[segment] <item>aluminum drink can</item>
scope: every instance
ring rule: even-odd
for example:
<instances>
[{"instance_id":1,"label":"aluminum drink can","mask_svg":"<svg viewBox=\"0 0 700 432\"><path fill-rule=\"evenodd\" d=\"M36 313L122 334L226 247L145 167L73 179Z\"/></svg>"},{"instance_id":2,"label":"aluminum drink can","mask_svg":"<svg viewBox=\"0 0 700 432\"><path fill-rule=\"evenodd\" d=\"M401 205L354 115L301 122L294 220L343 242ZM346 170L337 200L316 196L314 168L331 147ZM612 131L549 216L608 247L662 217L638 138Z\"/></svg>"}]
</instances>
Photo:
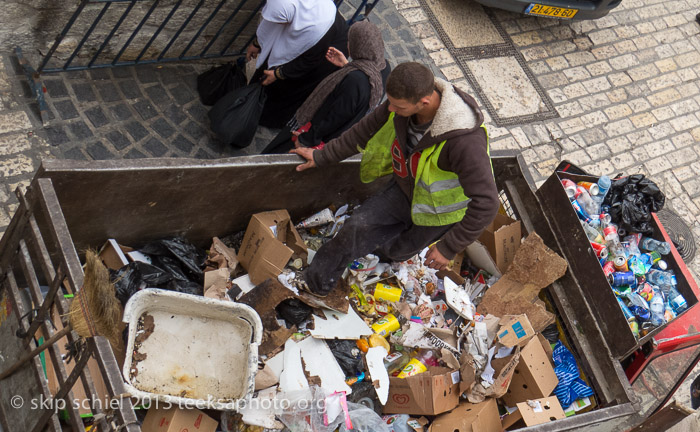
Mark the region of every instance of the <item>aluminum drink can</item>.
<instances>
[{"instance_id":1,"label":"aluminum drink can","mask_svg":"<svg viewBox=\"0 0 700 432\"><path fill-rule=\"evenodd\" d=\"M609 278L615 271L614 265L612 261L607 261L603 267L603 271L604 273L606 278Z\"/></svg>"},{"instance_id":2,"label":"aluminum drink can","mask_svg":"<svg viewBox=\"0 0 700 432\"><path fill-rule=\"evenodd\" d=\"M627 272L630 270L629 269L626 258L623 256L616 256L613 261L613 264L615 268L618 272Z\"/></svg>"},{"instance_id":3,"label":"aluminum drink can","mask_svg":"<svg viewBox=\"0 0 700 432\"><path fill-rule=\"evenodd\" d=\"M606 246L599 243L594 242L590 242L591 246L595 252L597 257L600 259L604 259L607 258L608 254L608 250Z\"/></svg>"},{"instance_id":4,"label":"aluminum drink can","mask_svg":"<svg viewBox=\"0 0 700 432\"><path fill-rule=\"evenodd\" d=\"M561 182L567 194L567 195L570 199L575 198L576 198L577 194L577 190L576 185L572 180L568 179L562 179Z\"/></svg>"},{"instance_id":5,"label":"aluminum drink can","mask_svg":"<svg viewBox=\"0 0 700 432\"><path fill-rule=\"evenodd\" d=\"M608 278L611 285L615 287L624 286L630 286L636 284L636 279L633 272L628 271L626 272L619 272L619 271L611 274Z\"/></svg>"},{"instance_id":6,"label":"aluminum drink can","mask_svg":"<svg viewBox=\"0 0 700 432\"><path fill-rule=\"evenodd\" d=\"M577 183L580 187L581 186L588 191L591 196L593 196L598 195L599 191L599 186L595 183L582 181Z\"/></svg>"},{"instance_id":7,"label":"aluminum drink can","mask_svg":"<svg viewBox=\"0 0 700 432\"><path fill-rule=\"evenodd\" d=\"M637 321L636 320L628 321L630 329L636 338L640 336L639 326Z\"/></svg>"}]
</instances>

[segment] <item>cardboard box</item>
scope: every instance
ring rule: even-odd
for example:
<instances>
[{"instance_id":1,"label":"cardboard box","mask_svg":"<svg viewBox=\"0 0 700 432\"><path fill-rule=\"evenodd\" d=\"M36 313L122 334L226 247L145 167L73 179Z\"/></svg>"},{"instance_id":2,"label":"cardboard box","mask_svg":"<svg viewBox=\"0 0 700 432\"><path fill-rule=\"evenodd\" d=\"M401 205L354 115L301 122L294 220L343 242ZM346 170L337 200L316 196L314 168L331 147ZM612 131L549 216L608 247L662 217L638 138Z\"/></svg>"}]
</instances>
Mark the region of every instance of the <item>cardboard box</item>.
<instances>
[{"instance_id":1,"label":"cardboard box","mask_svg":"<svg viewBox=\"0 0 700 432\"><path fill-rule=\"evenodd\" d=\"M392 377L390 379L389 395L388 400L383 410L384 414L436 415L451 410L459 404L459 386L460 378L459 371L440 367L430 367L427 372L403 379Z\"/></svg>"},{"instance_id":2,"label":"cardboard box","mask_svg":"<svg viewBox=\"0 0 700 432\"><path fill-rule=\"evenodd\" d=\"M168 409L152 407L149 410L140 429L144 432L215 432L218 426L218 422L197 409L183 409L176 407L172 407Z\"/></svg>"},{"instance_id":3,"label":"cardboard box","mask_svg":"<svg viewBox=\"0 0 700 432\"><path fill-rule=\"evenodd\" d=\"M447 276L449 278L454 282L459 285L464 285L465 279L460 275L461 271L462 265L464 258L464 253L462 252L456 255L454 259L449 262L447 269L438 271L436 275L438 278L442 279Z\"/></svg>"},{"instance_id":4,"label":"cardboard box","mask_svg":"<svg viewBox=\"0 0 700 432\"><path fill-rule=\"evenodd\" d=\"M548 357L539 339L537 338L531 338L527 345L522 349L520 359L516 367L509 387L507 391L502 397L503 401L509 406L516 406L517 403L529 400L544 398L549 396L559 382Z\"/></svg>"},{"instance_id":5,"label":"cardboard box","mask_svg":"<svg viewBox=\"0 0 700 432\"><path fill-rule=\"evenodd\" d=\"M252 217L246 231L238 254L238 258L242 266L248 271L251 281L257 285L269 278L276 279L294 254L306 261L307 251L306 246L293 225L289 214L285 209L254 214Z\"/></svg>"},{"instance_id":6,"label":"cardboard box","mask_svg":"<svg viewBox=\"0 0 700 432\"><path fill-rule=\"evenodd\" d=\"M523 347L527 344L527 342L536 334L530 323L526 315L522 314L523 315L505 315L499 322L500 327L497 335L500 343L507 347L512 347L516 345Z\"/></svg>"},{"instance_id":7,"label":"cardboard box","mask_svg":"<svg viewBox=\"0 0 700 432\"><path fill-rule=\"evenodd\" d=\"M550 422L567 417L566 416L556 396L546 398L538 399L527 402L522 402L517 404L518 411L527 427Z\"/></svg>"},{"instance_id":8,"label":"cardboard box","mask_svg":"<svg viewBox=\"0 0 700 432\"><path fill-rule=\"evenodd\" d=\"M491 223L485 229L478 240L487 248L501 273L505 273L513 260L516 252L520 245L521 235L521 223L499 213Z\"/></svg>"},{"instance_id":9,"label":"cardboard box","mask_svg":"<svg viewBox=\"0 0 700 432\"><path fill-rule=\"evenodd\" d=\"M462 403L455 409L448 413L439 416L435 418L429 430L431 432L500 432L502 428L496 400L492 398L488 398L483 402L476 404L466 402Z\"/></svg>"},{"instance_id":10,"label":"cardboard box","mask_svg":"<svg viewBox=\"0 0 700 432\"><path fill-rule=\"evenodd\" d=\"M114 270L118 270L129 264L129 261L126 254L132 250L130 248L126 248L118 244L118 242L114 239L108 239L101 249L98 256L100 257L107 268Z\"/></svg>"}]
</instances>

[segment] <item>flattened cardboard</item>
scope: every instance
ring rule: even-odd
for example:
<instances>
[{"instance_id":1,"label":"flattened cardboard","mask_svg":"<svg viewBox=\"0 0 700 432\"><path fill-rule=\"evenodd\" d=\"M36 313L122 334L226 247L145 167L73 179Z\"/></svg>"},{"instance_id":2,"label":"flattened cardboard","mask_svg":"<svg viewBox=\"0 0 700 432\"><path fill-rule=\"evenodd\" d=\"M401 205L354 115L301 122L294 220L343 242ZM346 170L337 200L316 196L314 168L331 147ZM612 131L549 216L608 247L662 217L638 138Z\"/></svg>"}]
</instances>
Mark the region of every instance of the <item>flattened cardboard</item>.
<instances>
[{"instance_id":1,"label":"flattened cardboard","mask_svg":"<svg viewBox=\"0 0 700 432\"><path fill-rule=\"evenodd\" d=\"M498 407L495 399L489 398L483 402L476 404L466 402L460 403L458 407L448 413L436 417L430 427L428 432L499 432L502 430Z\"/></svg>"},{"instance_id":2,"label":"flattened cardboard","mask_svg":"<svg viewBox=\"0 0 700 432\"><path fill-rule=\"evenodd\" d=\"M282 301L295 297L294 293L288 289L275 279L268 279L254 289L240 297L238 301L252 307L260 316L263 326L263 336L261 345L259 347L259 355L265 355L273 351L283 345L287 340L296 330L296 325L288 329L278 323L275 309Z\"/></svg>"},{"instance_id":3,"label":"flattened cardboard","mask_svg":"<svg viewBox=\"0 0 700 432\"><path fill-rule=\"evenodd\" d=\"M539 291L563 276L567 269L567 262L557 254L545 246L542 240L535 232L527 237L518 250L509 271L505 274L491 287L487 290L481 302L477 308L477 312L483 315L490 313L496 316L519 314L526 314L535 332L540 332L548 325L554 322L554 315L546 310L542 301L538 299Z\"/></svg>"},{"instance_id":4,"label":"flattened cardboard","mask_svg":"<svg viewBox=\"0 0 700 432\"><path fill-rule=\"evenodd\" d=\"M436 275L440 280L446 277L450 278L452 281L459 285L464 285L465 280L460 274L463 261L464 257L464 252L457 254L453 260L451 260L446 269L438 271Z\"/></svg>"},{"instance_id":5,"label":"flattened cardboard","mask_svg":"<svg viewBox=\"0 0 700 432\"><path fill-rule=\"evenodd\" d=\"M508 390L502 397L503 401L509 406L514 406L518 403L533 399L538 399L548 397L552 392L558 383L558 380L548 357L543 347L538 338L531 338L527 345L522 349L519 363L515 368L514 374Z\"/></svg>"},{"instance_id":6,"label":"flattened cardboard","mask_svg":"<svg viewBox=\"0 0 700 432\"><path fill-rule=\"evenodd\" d=\"M566 416L556 396L552 396L552 397L530 400L534 407L530 406L527 402L518 403L517 406L519 412L527 427L550 422L567 417Z\"/></svg>"},{"instance_id":7,"label":"flattened cardboard","mask_svg":"<svg viewBox=\"0 0 700 432\"><path fill-rule=\"evenodd\" d=\"M141 428L142 432L181 432L186 431L209 432L216 432L219 423L198 409L184 409L174 406L167 409L160 407L158 408L154 407L149 409Z\"/></svg>"},{"instance_id":8,"label":"flattened cardboard","mask_svg":"<svg viewBox=\"0 0 700 432\"><path fill-rule=\"evenodd\" d=\"M383 410L383 414L436 415L451 410L459 404L459 371L438 367L430 367L427 372L403 379L390 377L389 396Z\"/></svg>"},{"instance_id":9,"label":"flattened cardboard","mask_svg":"<svg viewBox=\"0 0 700 432\"><path fill-rule=\"evenodd\" d=\"M251 281L257 285L269 278L276 279L294 254L305 260L307 255L306 246L291 222L290 214L285 209L254 214L251 219L244 235L238 257L240 264L248 271Z\"/></svg>"},{"instance_id":10,"label":"flattened cardboard","mask_svg":"<svg viewBox=\"0 0 700 432\"><path fill-rule=\"evenodd\" d=\"M497 267L502 273L506 272L513 261L516 253L520 246L521 234L521 222L513 220L509 217L501 214L497 214L494 220L484 230L478 240L486 247L495 261Z\"/></svg>"},{"instance_id":11,"label":"flattened cardboard","mask_svg":"<svg viewBox=\"0 0 700 432\"><path fill-rule=\"evenodd\" d=\"M497 334L500 343L508 348L517 345L523 348L527 343L535 334L534 330L531 325L526 315L523 314L519 315L508 315L503 317L499 322L500 327Z\"/></svg>"}]
</instances>

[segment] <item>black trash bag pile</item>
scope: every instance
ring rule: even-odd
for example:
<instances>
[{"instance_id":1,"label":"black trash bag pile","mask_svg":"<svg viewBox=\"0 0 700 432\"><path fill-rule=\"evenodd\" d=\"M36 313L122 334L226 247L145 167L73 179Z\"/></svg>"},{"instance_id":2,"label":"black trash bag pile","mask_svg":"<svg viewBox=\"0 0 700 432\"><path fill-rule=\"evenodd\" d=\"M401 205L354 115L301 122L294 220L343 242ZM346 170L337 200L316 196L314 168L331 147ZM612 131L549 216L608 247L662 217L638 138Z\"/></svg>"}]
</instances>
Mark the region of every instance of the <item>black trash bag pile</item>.
<instances>
[{"instance_id":1,"label":"black trash bag pile","mask_svg":"<svg viewBox=\"0 0 700 432\"><path fill-rule=\"evenodd\" d=\"M125 305L129 298L138 291L144 288L156 288L167 289L194 295L203 295L203 284L204 276L203 269L205 265L206 253L183 239L176 237L151 242L137 250L151 258L151 264L140 262L133 262L111 274L112 280L115 284L117 298Z\"/></svg>"},{"instance_id":2,"label":"black trash bag pile","mask_svg":"<svg viewBox=\"0 0 700 432\"><path fill-rule=\"evenodd\" d=\"M313 310L312 308L301 301L297 299L288 299L281 302L276 309L279 315L290 325L297 325L297 326L309 318Z\"/></svg>"},{"instance_id":3,"label":"black trash bag pile","mask_svg":"<svg viewBox=\"0 0 700 432\"><path fill-rule=\"evenodd\" d=\"M665 196L656 184L641 174L636 174L614 180L603 204L609 206L609 213L614 223L628 232L637 232L647 235L653 234L652 218L651 213L660 211L663 207L665 202Z\"/></svg>"},{"instance_id":4,"label":"black trash bag pile","mask_svg":"<svg viewBox=\"0 0 700 432\"><path fill-rule=\"evenodd\" d=\"M328 339L326 342L344 373L347 376L354 376L364 371L364 362L362 353L356 345L356 341L348 340Z\"/></svg>"}]
</instances>

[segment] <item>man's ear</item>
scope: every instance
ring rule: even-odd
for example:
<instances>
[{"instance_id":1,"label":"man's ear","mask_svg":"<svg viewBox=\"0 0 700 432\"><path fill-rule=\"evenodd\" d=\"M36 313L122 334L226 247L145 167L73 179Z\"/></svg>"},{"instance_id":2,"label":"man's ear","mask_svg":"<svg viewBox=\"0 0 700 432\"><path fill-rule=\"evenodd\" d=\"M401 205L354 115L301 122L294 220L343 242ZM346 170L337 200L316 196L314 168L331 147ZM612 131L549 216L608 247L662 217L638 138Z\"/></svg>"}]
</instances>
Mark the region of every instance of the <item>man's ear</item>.
<instances>
[{"instance_id":1,"label":"man's ear","mask_svg":"<svg viewBox=\"0 0 700 432\"><path fill-rule=\"evenodd\" d=\"M431 100L431 96L426 96L422 98L419 101L421 105L422 106L426 106L430 104Z\"/></svg>"}]
</instances>

